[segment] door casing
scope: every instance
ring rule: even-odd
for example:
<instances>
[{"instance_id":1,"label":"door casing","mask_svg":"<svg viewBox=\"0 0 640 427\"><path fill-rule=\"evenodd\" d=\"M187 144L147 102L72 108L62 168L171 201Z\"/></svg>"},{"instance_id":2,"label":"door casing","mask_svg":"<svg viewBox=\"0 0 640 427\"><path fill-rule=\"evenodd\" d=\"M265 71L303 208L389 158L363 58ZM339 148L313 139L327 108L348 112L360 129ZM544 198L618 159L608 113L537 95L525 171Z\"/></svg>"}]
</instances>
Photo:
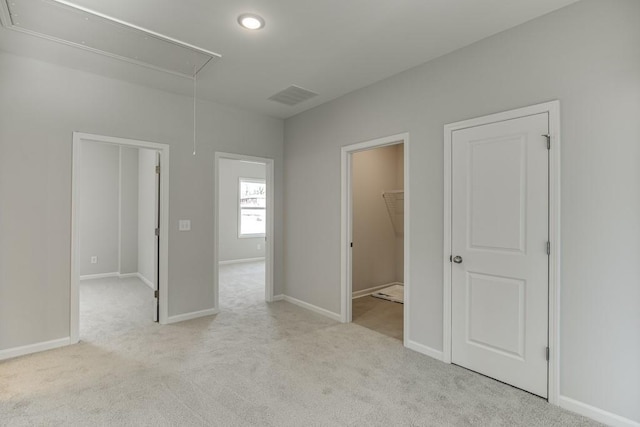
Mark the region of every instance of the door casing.
<instances>
[{"instance_id":1,"label":"door casing","mask_svg":"<svg viewBox=\"0 0 640 427\"><path fill-rule=\"evenodd\" d=\"M219 210L219 192L218 185L219 181L220 159L226 159L259 163L264 164L266 168L267 203L266 212L265 261L265 302L274 302L274 288L273 284L274 272L274 199L275 186L274 163L274 159L239 154L220 152L215 152L214 159L215 182L214 183L214 256L213 262L214 276L214 311L219 312Z\"/></svg>"},{"instance_id":2,"label":"door casing","mask_svg":"<svg viewBox=\"0 0 640 427\"><path fill-rule=\"evenodd\" d=\"M79 343L79 284L80 280L79 261L79 236L80 232L79 221L80 208L79 197L80 188L79 175L81 142L85 140L133 148L143 148L156 150L160 153L162 161L162 168L160 176L160 237L159 278L156 282L159 287L159 323L164 324L168 323L168 278L169 192L169 174L170 146L166 144L137 140L77 132L73 132L73 138L71 222L72 226L71 241L71 278L70 301L70 344Z\"/></svg>"},{"instance_id":3,"label":"door casing","mask_svg":"<svg viewBox=\"0 0 640 427\"><path fill-rule=\"evenodd\" d=\"M451 282L452 278L450 257L452 253L451 242L452 228L452 133L457 130L548 112L550 141L549 160L549 238L550 243L549 276L548 341L549 345L548 382L548 402L558 405L559 387L559 363L560 345L559 341L560 289L560 149L560 104L558 100L548 102L444 125L444 229L443 264L443 361L451 364L451 338L452 330L451 307L452 303Z\"/></svg>"},{"instance_id":4,"label":"door casing","mask_svg":"<svg viewBox=\"0 0 640 427\"><path fill-rule=\"evenodd\" d=\"M403 164L404 168L404 274L404 342L404 346L411 348L409 316L411 305L410 292L411 288L410 271L410 170L409 160L410 150L408 133L403 133L349 145L341 147L341 244L341 309L340 320L344 323L352 322L352 253L350 245L352 241L352 216L351 159L353 153L392 145L403 144L404 150Z\"/></svg>"}]
</instances>

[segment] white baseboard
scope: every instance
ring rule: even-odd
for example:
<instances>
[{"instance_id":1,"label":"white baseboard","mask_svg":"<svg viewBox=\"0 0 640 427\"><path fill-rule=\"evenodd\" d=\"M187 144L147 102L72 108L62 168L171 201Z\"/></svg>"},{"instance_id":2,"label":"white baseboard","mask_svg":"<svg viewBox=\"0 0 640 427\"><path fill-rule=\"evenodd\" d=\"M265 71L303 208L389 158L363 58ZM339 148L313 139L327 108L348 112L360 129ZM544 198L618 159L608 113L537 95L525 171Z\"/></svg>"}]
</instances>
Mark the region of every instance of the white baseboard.
<instances>
[{"instance_id":1,"label":"white baseboard","mask_svg":"<svg viewBox=\"0 0 640 427\"><path fill-rule=\"evenodd\" d=\"M273 302L278 301L284 300L285 298L286 297L282 294L278 294L280 295L275 295L273 298Z\"/></svg>"},{"instance_id":2,"label":"white baseboard","mask_svg":"<svg viewBox=\"0 0 640 427\"><path fill-rule=\"evenodd\" d=\"M389 282L391 283L384 284L357 291L352 292L352 299L354 299L370 295L381 289L391 286L396 285L403 285L403 283L399 282Z\"/></svg>"},{"instance_id":3,"label":"white baseboard","mask_svg":"<svg viewBox=\"0 0 640 427\"><path fill-rule=\"evenodd\" d=\"M119 274L119 279L122 279L134 277L139 277L139 273L135 272L133 273L131 273Z\"/></svg>"},{"instance_id":4,"label":"white baseboard","mask_svg":"<svg viewBox=\"0 0 640 427\"><path fill-rule=\"evenodd\" d=\"M105 273L86 275L82 275L80 276L80 280L89 280L105 278L114 277L119 277L119 272L108 272L110 273Z\"/></svg>"},{"instance_id":5,"label":"white baseboard","mask_svg":"<svg viewBox=\"0 0 640 427\"><path fill-rule=\"evenodd\" d=\"M0 360L4 360L33 353L49 350L69 345L71 342L69 337L63 338L37 343L23 346L0 350Z\"/></svg>"},{"instance_id":6,"label":"white baseboard","mask_svg":"<svg viewBox=\"0 0 640 427\"><path fill-rule=\"evenodd\" d=\"M235 264L242 263L253 262L260 261L264 261L266 257L259 257L255 258L251 258L239 259L233 260L219 261L219 265Z\"/></svg>"},{"instance_id":7,"label":"white baseboard","mask_svg":"<svg viewBox=\"0 0 640 427\"><path fill-rule=\"evenodd\" d=\"M640 427L640 422L635 421L618 415L567 397L561 395L558 399L559 406L565 409L590 418L605 424L616 427Z\"/></svg>"},{"instance_id":8,"label":"white baseboard","mask_svg":"<svg viewBox=\"0 0 640 427\"><path fill-rule=\"evenodd\" d=\"M154 283L147 279L146 277L139 273L136 273L136 277L138 277L142 282L148 286L153 290L155 290L155 286Z\"/></svg>"},{"instance_id":9,"label":"white baseboard","mask_svg":"<svg viewBox=\"0 0 640 427\"><path fill-rule=\"evenodd\" d=\"M443 359L443 352L429 347L425 345L414 342L416 341L407 340L406 345L407 348L428 356L440 361L444 360Z\"/></svg>"},{"instance_id":10,"label":"white baseboard","mask_svg":"<svg viewBox=\"0 0 640 427\"><path fill-rule=\"evenodd\" d=\"M282 298L286 301L299 306L327 317L333 320L340 322L341 320L341 315L322 308L308 303L286 295Z\"/></svg>"},{"instance_id":11,"label":"white baseboard","mask_svg":"<svg viewBox=\"0 0 640 427\"><path fill-rule=\"evenodd\" d=\"M197 318L218 314L219 310L213 309L208 309L187 313L182 314L168 317L166 323L169 324L180 322Z\"/></svg>"}]
</instances>

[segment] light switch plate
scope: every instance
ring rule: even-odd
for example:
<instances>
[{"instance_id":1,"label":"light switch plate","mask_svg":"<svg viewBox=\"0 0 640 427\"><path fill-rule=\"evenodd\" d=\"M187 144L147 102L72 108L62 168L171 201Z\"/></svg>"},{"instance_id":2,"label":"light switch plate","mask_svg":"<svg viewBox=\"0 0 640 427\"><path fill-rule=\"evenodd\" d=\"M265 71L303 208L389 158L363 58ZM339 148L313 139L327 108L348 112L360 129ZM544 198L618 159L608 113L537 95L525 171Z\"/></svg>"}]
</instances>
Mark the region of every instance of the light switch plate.
<instances>
[{"instance_id":1,"label":"light switch plate","mask_svg":"<svg viewBox=\"0 0 640 427\"><path fill-rule=\"evenodd\" d=\"M179 222L178 227L179 231L190 231L191 229L191 221L189 220L179 220Z\"/></svg>"}]
</instances>

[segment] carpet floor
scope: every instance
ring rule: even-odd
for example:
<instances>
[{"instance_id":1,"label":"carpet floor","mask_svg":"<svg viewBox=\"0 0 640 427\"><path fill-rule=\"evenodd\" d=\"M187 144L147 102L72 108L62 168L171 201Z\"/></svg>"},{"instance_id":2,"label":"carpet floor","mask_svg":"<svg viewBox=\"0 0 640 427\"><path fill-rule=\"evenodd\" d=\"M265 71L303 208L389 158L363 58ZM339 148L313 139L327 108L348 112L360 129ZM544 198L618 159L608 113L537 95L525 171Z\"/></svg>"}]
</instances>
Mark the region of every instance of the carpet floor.
<instances>
[{"instance_id":1,"label":"carpet floor","mask_svg":"<svg viewBox=\"0 0 640 427\"><path fill-rule=\"evenodd\" d=\"M151 290L134 279L110 281L96 280L82 284L81 342L76 345L0 362L0 426L30 425L65 426L113 425L312 426L399 426L403 425L582 426L598 424L549 404L540 398L453 365L448 365L404 348L398 340L354 324L341 324L283 301L266 305L260 278L263 266L258 264L234 270L233 266L223 266L219 315L163 326L151 322Z\"/></svg>"}]
</instances>

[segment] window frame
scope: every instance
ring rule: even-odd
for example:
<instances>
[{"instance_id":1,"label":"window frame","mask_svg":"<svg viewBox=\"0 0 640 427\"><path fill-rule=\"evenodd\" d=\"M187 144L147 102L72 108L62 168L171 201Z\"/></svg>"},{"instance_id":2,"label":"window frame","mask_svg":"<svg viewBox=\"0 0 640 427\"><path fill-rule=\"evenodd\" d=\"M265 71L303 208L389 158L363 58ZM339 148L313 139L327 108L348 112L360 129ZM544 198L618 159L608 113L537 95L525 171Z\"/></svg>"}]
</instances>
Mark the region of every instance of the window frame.
<instances>
[{"instance_id":1,"label":"window frame","mask_svg":"<svg viewBox=\"0 0 640 427\"><path fill-rule=\"evenodd\" d=\"M238 180L237 204L237 208L238 214L237 213L238 223L237 229L239 239L262 238L266 237L266 220L265 223L265 233L242 233L242 208L241 204L242 194L242 188L243 182L263 184L265 188L265 208L255 208L256 210L261 209L264 211L266 219L267 207L266 205L267 201L267 196L266 179L262 178L255 178L239 177Z\"/></svg>"}]
</instances>

